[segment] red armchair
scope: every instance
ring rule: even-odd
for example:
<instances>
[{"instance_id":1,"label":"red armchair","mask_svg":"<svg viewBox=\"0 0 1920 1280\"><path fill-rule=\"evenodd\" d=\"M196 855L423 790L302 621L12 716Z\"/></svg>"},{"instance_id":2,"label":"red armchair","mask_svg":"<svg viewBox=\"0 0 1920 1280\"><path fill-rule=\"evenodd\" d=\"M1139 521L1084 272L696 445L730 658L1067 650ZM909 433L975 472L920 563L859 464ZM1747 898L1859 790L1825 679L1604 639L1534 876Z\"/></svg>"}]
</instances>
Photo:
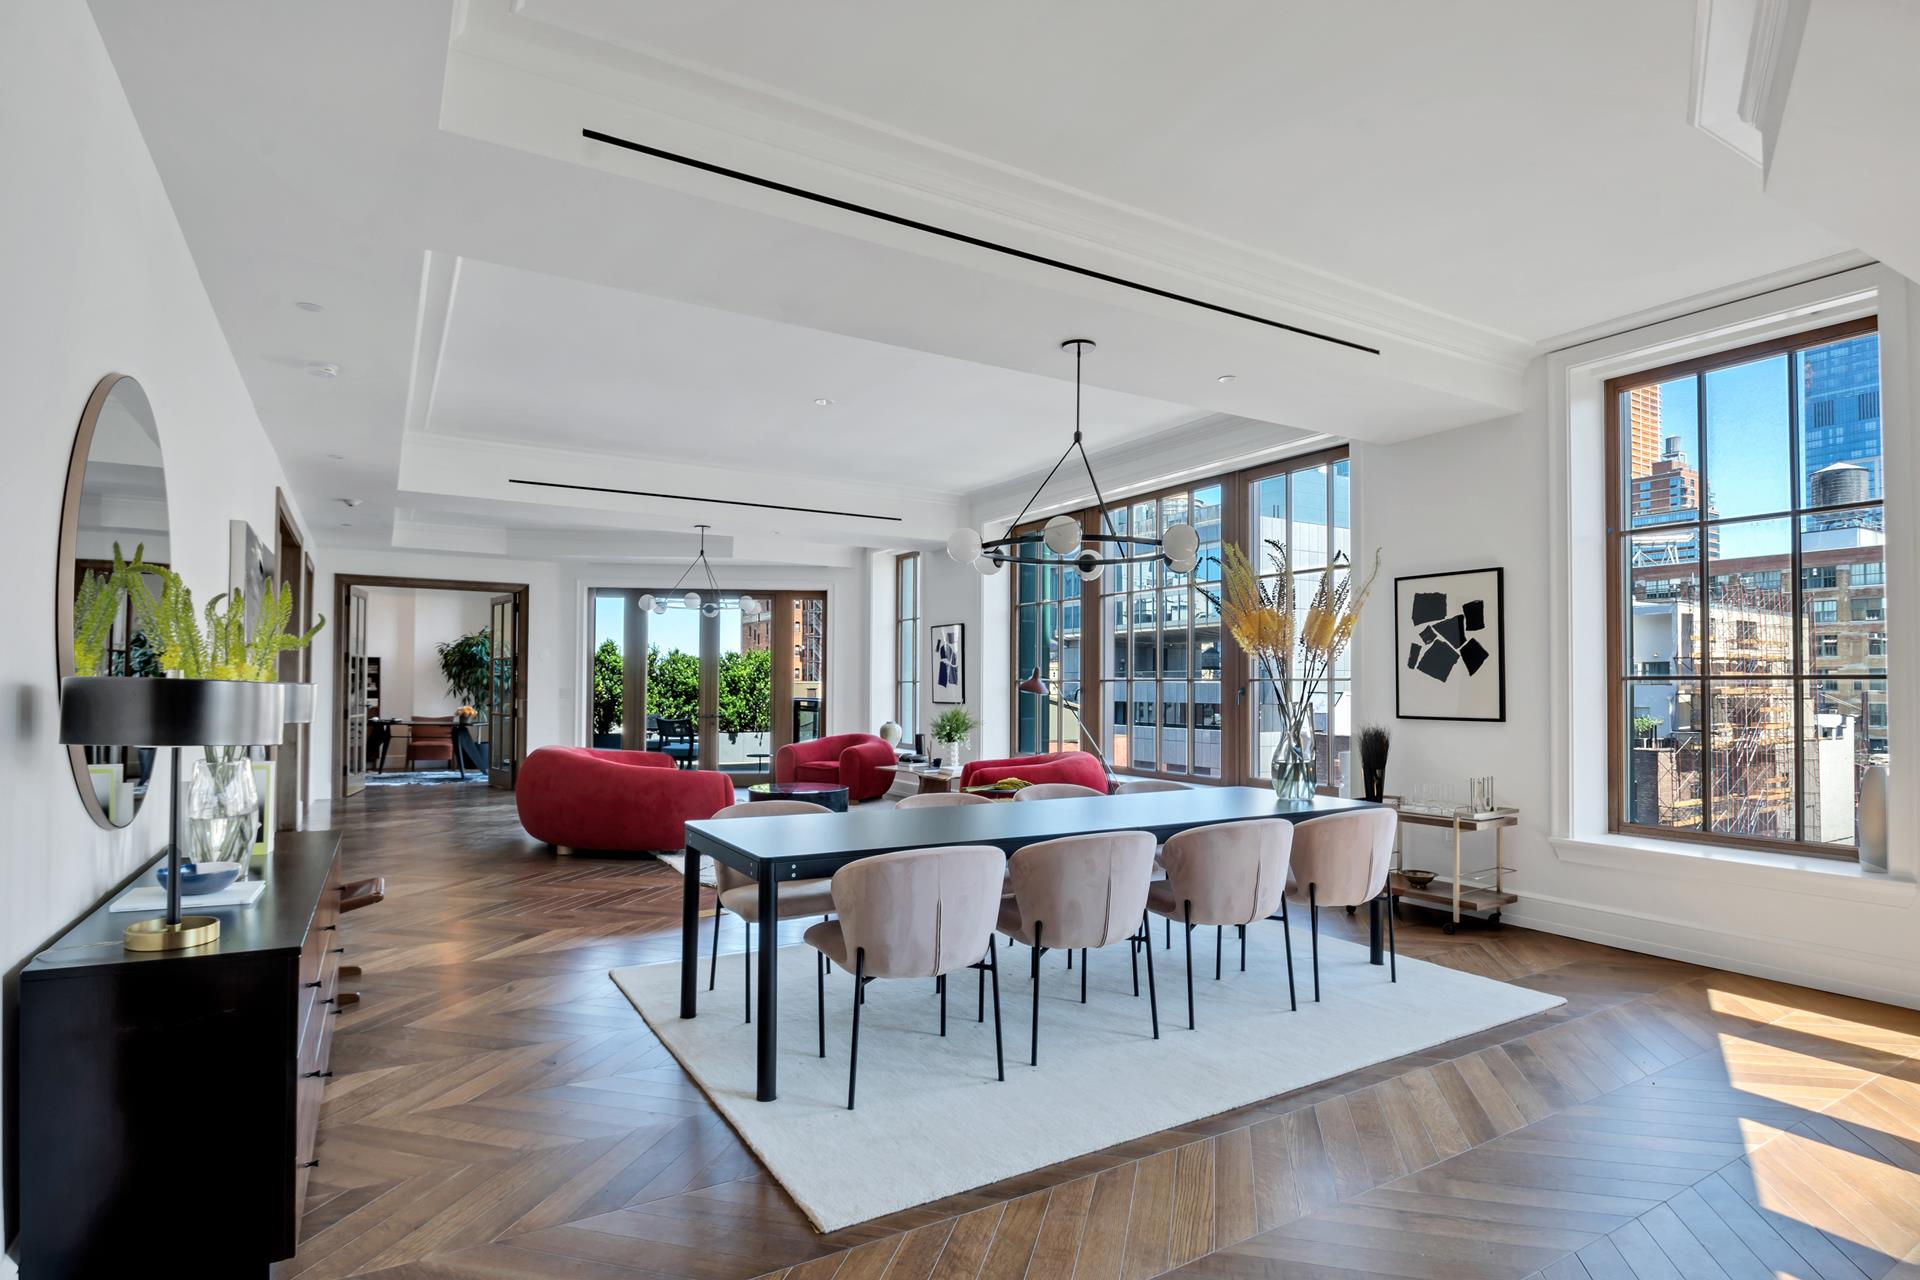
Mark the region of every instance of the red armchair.
<instances>
[{"instance_id":1,"label":"red armchair","mask_svg":"<svg viewBox=\"0 0 1920 1280\"><path fill-rule=\"evenodd\" d=\"M533 751L520 765L515 792L520 821L531 836L554 844L563 854L578 849L659 852L684 848L684 822L708 818L734 801L733 780L721 772L677 769L674 758L663 753L550 746Z\"/></svg>"},{"instance_id":2,"label":"red armchair","mask_svg":"<svg viewBox=\"0 0 1920 1280\"><path fill-rule=\"evenodd\" d=\"M774 782L831 782L848 787L849 803L859 803L885 795L895 777L883 769L898 762L894 750L878 737L870 734L855 733L830 736L782 746L774 755L773 772Z\"/></svg>"},{"instance_id":3,"label":"red armchair","mask_svg":"<svg viewBox=\"0 0 1920 1280\"><path fill-rule=\"evenodd\" d=\"M1023 757L969 762L963 767L960 782L962 788L988 785L1005 778L1013 777L1032 784L1049 783L1072 783L1096 789L1104 793L1109 790L1107 775L1100 763L1090 752L1056 752Z\"/></svg>"}]
</instances>

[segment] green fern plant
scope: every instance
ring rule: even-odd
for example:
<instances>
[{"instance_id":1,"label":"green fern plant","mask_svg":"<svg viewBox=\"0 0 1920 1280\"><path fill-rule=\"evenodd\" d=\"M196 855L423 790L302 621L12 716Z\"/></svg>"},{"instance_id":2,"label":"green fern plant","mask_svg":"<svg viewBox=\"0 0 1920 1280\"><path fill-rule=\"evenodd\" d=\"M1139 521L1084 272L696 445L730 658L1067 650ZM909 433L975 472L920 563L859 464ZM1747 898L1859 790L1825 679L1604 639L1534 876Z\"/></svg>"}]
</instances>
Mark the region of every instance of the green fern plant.
<instances>
[{"instance_id":1,"label":"green fern plant","mask_svg":"<svg viewBox=\"0 0 1920 1280\"><path fill-rule=\"evenodd\" d=\"M175 572L155 566L129 565L121 580L144 630L158 650L161 668L192 678L269 682L276 679L278 654L306 647L326 624L323 616L306 632L291 636L285 631L292 614L291 584L266 597L251 636L246 625L244 593L239 589L219 594L197 613L190 591ZM142 575L157 577L162 587L157 597Z\"/></svg>"}]
</instances>

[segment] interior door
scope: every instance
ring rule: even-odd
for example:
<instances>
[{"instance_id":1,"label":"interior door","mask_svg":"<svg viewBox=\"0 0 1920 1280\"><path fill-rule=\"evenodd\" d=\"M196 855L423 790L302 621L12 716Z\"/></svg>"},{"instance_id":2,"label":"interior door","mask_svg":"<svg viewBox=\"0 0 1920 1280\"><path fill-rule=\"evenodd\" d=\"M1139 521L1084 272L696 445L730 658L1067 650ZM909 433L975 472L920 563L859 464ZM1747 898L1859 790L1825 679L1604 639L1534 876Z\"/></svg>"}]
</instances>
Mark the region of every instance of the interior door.
<instances>
[{"instance_id":1,"label":"interior door","mask_svg":"<svg viewBox=\"0 0 1920 1280\"><path fill-rule=\"evenodd\" d=\"M343 737L343 795L355 795L364 790L367 769L369 704L367 650L367 624L369 593L362 587L350 587L346 601L347 616L343 630L343 684L345 689Z\"/></svg>"},{"instance_id":2,"label":"interior door","mask_svg":"<svg viewBox=\"0 0 1920 1280\"><path fill-rule=\"evenodd\" d=\"M490 630L491 676L488 703L488 780L490 787L513 790L516 779L518 747L523 710L523 683L520 656L520 609L517 594L492 596Z\"/></svg>"}]
</instances>

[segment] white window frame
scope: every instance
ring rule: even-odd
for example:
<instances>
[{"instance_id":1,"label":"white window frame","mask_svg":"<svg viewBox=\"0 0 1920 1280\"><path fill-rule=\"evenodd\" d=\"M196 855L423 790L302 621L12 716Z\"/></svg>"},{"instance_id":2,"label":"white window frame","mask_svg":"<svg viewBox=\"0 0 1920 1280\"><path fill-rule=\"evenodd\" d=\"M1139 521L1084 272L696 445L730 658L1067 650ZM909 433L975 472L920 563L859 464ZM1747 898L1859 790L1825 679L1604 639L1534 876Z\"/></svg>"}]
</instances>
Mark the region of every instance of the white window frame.
<instances>
[{"instance_id":1,"label":"white window frame","mask_svg":"<svg viewBox=\"0 0 1920 1280\"><path fill-rule=\"evenodd\" d=\"M1550 480L1551 601L1550 606L1550 844L1562 860L1629 872L1689 858L1707 880L1778 884L1784 876L1807 891L1884 901L1912 897L1920 863L1920 788L1892 787L1889 801L1890 875L1874 876L1856 863L1810 855L1705 846L1609 832L1607 634L1591 622L1612 586L1606 573L1605 382L1614 377L1814 329L1864 315L1877 315L1880 327L1889 632L1920 634L1920 512L1914 443L1909 283L1889 269L1872 265L1635 328L1553 353L1546 358ZM1920 683L1892 671L1888 676L1889 740L1920 742Z\"/></svg>"}]
</instances>

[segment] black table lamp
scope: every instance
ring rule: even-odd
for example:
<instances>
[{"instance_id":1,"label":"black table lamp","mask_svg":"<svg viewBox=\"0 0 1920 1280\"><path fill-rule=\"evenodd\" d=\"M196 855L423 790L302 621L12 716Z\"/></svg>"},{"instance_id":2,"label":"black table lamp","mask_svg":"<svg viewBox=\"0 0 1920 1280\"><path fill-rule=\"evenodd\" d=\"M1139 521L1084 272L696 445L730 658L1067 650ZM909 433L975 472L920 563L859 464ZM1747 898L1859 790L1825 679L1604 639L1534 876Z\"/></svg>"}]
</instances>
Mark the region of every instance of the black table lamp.
<instances>
[{"instance_id":1,"label":"black table lamp","mask_svg":"<svg viewBox=\"0 0 1920 1280\"><path fill-rule=\"evenodd\" d=\"M1044 678L1040 667L1036 666L1029 677L1016 686L1017 692L1036 696L1045 704L1057 706L1071 716L1082 737L1108 777L1110 790L1114 772L1094 735L1080 717L1078 705L1053 692Z\"/></svg>"},{"instance_id":2,"label":"black table lamp","mask_svg":"<svg viewBox=\"0 0 1920 1280\"><path fill-rule=\"evenodd\" d=\"M167 906L165 919L145 919L129 925L124 936L127 950L160 951L203 945L218 939L221 926L217 916L180 916L180 843L178 794L182 746L249 746L278 744L282 737L287 696L280 684L242 681L85 676L62 679L60 740L64 744L171 748Z\"/></svg>"}]
</instances>

